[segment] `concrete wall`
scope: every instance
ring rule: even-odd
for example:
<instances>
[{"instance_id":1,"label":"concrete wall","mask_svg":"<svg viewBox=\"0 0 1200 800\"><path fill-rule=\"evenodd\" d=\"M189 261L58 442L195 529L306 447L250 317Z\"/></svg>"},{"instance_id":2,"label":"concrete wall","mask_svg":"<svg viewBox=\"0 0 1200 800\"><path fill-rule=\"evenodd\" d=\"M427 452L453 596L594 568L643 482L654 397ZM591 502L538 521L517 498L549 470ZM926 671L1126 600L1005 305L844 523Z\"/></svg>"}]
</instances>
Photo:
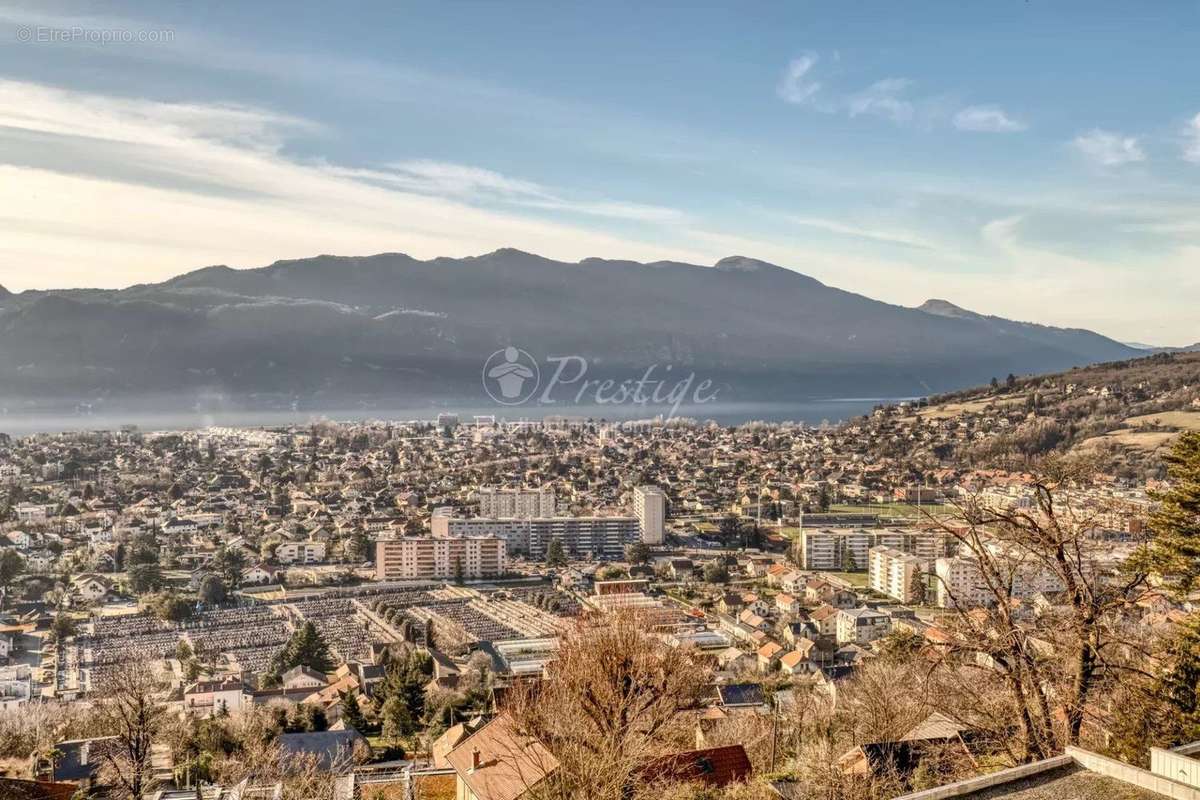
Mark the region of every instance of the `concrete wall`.
<instances>
[{"instance_id":1,"label":"concrete wall","mask_svg":"<svg viewBox=\"0 0 1200 800\"><path fill-rule=\"evenodd\" d=\"M1097 774L1103 775L1174 800L1200 800L1200 790L1184 783L1092 752L1068 746L1067 755L1084 768Z\"/></svg>"},{"instance_id":2,"label":"concrete wall","mask_svg":"<svg viewBox=\"0 0 1200 800\"><path fill-rule=\"evenodd\" d=\"M1009 782L1024 779L1034 775L1071 765L1074 760L1068 755L1062 755L954 783L895 798L895 800L941 800L969 794Z\"/></svg>"},{"instance_id":3,"label":"concrete wall","mask_svg":"<svg viewBox=\"0 0 1200 800\"><path fill-rule=\"evenodd\" d=\"M1200 762L1180 752L1151 747L1151 772L1156 775L1168 778L1195 788L1200 788Z\"/></svg>"}]
</instances>

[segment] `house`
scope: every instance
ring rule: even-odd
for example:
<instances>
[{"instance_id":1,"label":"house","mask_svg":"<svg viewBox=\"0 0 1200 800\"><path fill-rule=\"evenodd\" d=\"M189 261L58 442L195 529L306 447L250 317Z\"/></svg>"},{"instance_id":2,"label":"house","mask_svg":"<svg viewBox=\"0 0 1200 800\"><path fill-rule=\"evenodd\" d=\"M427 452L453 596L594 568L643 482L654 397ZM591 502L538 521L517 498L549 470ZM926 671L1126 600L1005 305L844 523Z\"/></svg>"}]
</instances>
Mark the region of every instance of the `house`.
<instances>
[{"instance_id":1,"label":"house","mask_svg":"<svg viewBox=\"0 0 1200 800\"><path fill-rule=\"evenodd\" d=\"M72 800L78 788L75 784L69 783L28 780L4 777L0 777L0 797L16 800Z\"/></svg>"},{"instance_id":2,"label":"house","mask_svg":"<svg viewBox=\"0 0 1200 800\"><path fill-rule=\"evenodd\" d=\"M95 785L96 776L102 765L105 754L119 747L118 737L100 737L102 738L69 740L56 743L53 749L60 753L46 775L49 780L74 783L85 792Z\"/></svg>"},{"instance_id":3,"label":"house","mask_svg":"<svg viewBox=\"0 0 1200 800\"><path fill-rule=\"evenodd\" d=\"M737 683L717 686L717 701L720 707L727 709L746 708L762 708L766 706L766 700L761 683Z\"/></svg>"},{"instance_id":4,"label":"house","mask_svg":"<svg viewBox=\"0 0 1200 800\"><path fill-rule=\"evenodd\" d=\"M818 631L821 636L836 636L837 632L837 627L840 610L832 606L827 605L823 605L810 614L810 621L816 625Z\"/></svg>"},{"instance_id":5,"label":"house","mask_svg":"<svg viewBox=\"0 0 1200 800\"><path fill-rule=\"evenodd\" d=\"M208 715L237 711L252 704L253 696L246 689L241 679L230 676L219 680L199 681L190 685L184 690L183 699L184 708L197 714Z\"/></svg>"},{"instance_id":6,"label":"house","mask_svg":"<svg viewBox=\"0 0 1200 800\"><path fill-rule=\"evenodd\" d=\"M434 768L444 769L449 767L448 756L451 751L479 729L483 724L483 719L477 718L476 719L454 724L432 743L431 750Z\"/></svg>"},{"instance_id":7,"label":"house","mask_svg":"<svg viewBox=\"0 0 1200 800\"><path fill-rule=\"evenodd\" d=\"M326 544L322 542L305 541L286 542L277 546L275 552L276 560L283 564L312 564L324 561L326 554Z\"/></svg>"},{"instance_id":8,"label":"house","mask_svg":"<svg viewBox=\"0 0 1200 800\"><path fill-rule=\"evenodd\" d=\"M71 591L73 596L85 602L96 602L105 598L112 590L112 586L108 579L92 573L84 573L75 577L71 582Z\"/></svg>"},{"instance_id":9,"label":"house","mask_svg":"<svg viewBox=\"0 0 1200 800\"><path fill-rule=\"evenodd\" d=\"M5 537L10 545L21 550L26 550L33 546L35 539L30 533L18 530L7 533Z\"/></svg>"},{"instance_id":10,"label":"house","mask_svg":"<svg viewBox=\"0 0 1200 800\"><path fill-rule=\"evenodd\" d=\"M757 652L757 659L759 668L761 672L769 672L773 670L783 652L783 648L777 643L772 641L768 641L759 648Z\"/></svg>"},{"instance_id":11,"label":"house","mask_svg":"<svg viewBox=\"0 0 1200 800\"><path fill-rule=\"evenodd\" d=\"M558 761L540 742L517 731L512 719L507 714L502 714L481 727L447 754L446 761L456 774L456 800L517 800L557 769Z\"/></svg>"},{"instance_id":12,"label":"house","mask_svg":"<svg viewBox=\"0 0 1200 800\"><path fill-rule=\"evenodd\" d=\"M752 667L755 663L755 659L749 653L735 646L731 646L717 653L716 657L718 665L722 670L735 673Z\"/></svg>"},{"instance_id":13,"label":"house","mask_svg":"<svg viewBox=\"0 0 1200 800\"><path fill-rule=\"evenodd\" d=\"M318 769L339 774L346 772L370 753L370 745L360 733L352 728L306 733L281 734L277 740L281 767L286 773L292 764L311 761Z\"/></svg>"},{"instance_id":14,"label":"house","mask_svg":"<svg viewBox=\"0 0 1200 800\"><path fill-rule=\"evenodd\" d=\"M281 687L289 692L304 689L321 689L328 685L328 680L326 675L303 665L299 665L285 672L281 677Z\"/></svg>"},{"instance_id":15,"label":"house","mask_svg":"<svg viewBox=\"0 0 1200 800\"><path fill-rule=\"evenodd\" d=\"M261 585L277 582L277 572L267 564L259 563L243 571L242 576L242 583L252 585Z\"/></svg>"},{"instance_id":16,"label":"house","mask_svg":"<svg viewBox=\"0 0 1200 800\"><path fill-rule=\"evenodd\" d=\"M675 580L689 580L694 576L695 570L694 564L691 559L682 558L670 559L668 567L668 574Z\"/></svg>"},{"instance_id":17,"label":"house","mask_svg":"<svg viewBox=\"0 0 1200 800\"><path fill-rule=\"evenodd\" d=\"M836 636L839 644L867 644L887 634L891 627L891 618L886 614L870 608L863 607L851 609L839 609L837 613L837 623Z\"/></svg>"},{"instance_id":18,"label":"house","mask_svg":"<svg viewBox=\"0 0 1200 800\"><path fill-rule=\"evenodd\" d=\"M803 573L796 571L791 571L783 576L779 582L779 587L785 592L795 595L802 593L805 589L808 579Z\"/></svg>"},{"instance_id":19,"label":"house","mask_svg":"<svg viewBox=\"0 0 1200 800\"><path fill-rule=\"evenodd\" d=\"M810 670L810 666L807 656L804 652L797 650L793 650L784 654L780 659L780 671L790 675L795 675L802 674Z\"/></svg>"},{"instance_id":20,"label":"house","mask_svg":"<svg viewBox=\"0 0 1200 800\"><path fill-rule=\"evenodd\" d=\"M676 753L654 759L640 768L637 773L640 780L651 783L668 781L703 785L710 788L718 788L746 780L752 774L752 766L742 744Z\"/></svg>"},{"instance_id":21,"label":"house","mask_svg":"<svg viewBox=\"0 0 1200 800\"><path fill-rule=\"evenodd\" d=\"M775 597L775 605L777 610L781 613L787 615L793 615L799 612L800 608L800 602L793 596L785 592L782 592Z\"/></svg>"}]
</instances>

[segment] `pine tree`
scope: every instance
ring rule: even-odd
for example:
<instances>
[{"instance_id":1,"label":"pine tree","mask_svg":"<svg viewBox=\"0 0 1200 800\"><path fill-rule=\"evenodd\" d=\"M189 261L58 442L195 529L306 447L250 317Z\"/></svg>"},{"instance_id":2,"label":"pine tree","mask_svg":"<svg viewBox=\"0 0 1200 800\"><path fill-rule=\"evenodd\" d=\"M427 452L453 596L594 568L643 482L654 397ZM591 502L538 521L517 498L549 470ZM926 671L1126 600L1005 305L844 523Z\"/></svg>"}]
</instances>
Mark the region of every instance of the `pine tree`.
<instances>
[{"instance_id":1,"label":"pine tree","mask_svg":"<svg viewBox=\"0 0 1200 800\"><path fill-rule=\"evenodd\" d=\"M1181 435L1164 459L1171 488L1150 494L1160 505L1150 516L1149 525L1155 537L1146 552L1142 554L1149 567L1161 575L1173 578L1179 591L1183 593L1193 588L1200 577L1200 432L1189 432Z\"/></svg>"},{"instance_id":2,"label":"pine tree","mask_svg":"<svg viewBox=\"0 0 1200 800\"><path fill-rule=\"evenodd\" d=\"M910 587L910 591L912 598L912 602L917 605L924 605L927 601L928 591L924 573L918 570L913 575Z\"/></svg>"},{"instance_id":3,"label":"pine tree","mask_svg":"<svg viewBox=\"0 0 1200 800\"><path fill-rule=\"evenodd\" d=\"M407 706L399 696L392 696L384 704L382 710L382 737L393 745L414 727L412 718Z\"/></svg>"},{"instance_id":4,"label":"pine tree","mask_svg":"<svg viewBox=\"0 0 1200 800\"><path fill-rule=\"evenodd\" d=\"M280 654L276 657L275 672L280 674L297 666L305 666L322 673L332 672L335 666L327 644L324 639L311 621L306 621L303 626L294 632Z\"/></svg>"},{"instance_id":5,"label":"pine tree","mask_svg":"<svg viewBox=\"0 0 1200 800\"><path fill-rule=\"evenodd\" d=\"M367 722L358 701L357 694L352 691L342 695L342 707L341 716L345 723L349 726L360 732L366 731L367 726Z\"/></svg>"},{"instance_id":6,"label":"pine tree","mask_svg":"<svg viewBox=\"0 0 1200 800\"><path fill-rule=\"evenodd\" d=\"M553 538L547 547L545 560L547 565L551 567L565 566L567 563L567 558L562 543L560 539Z\"/></svg>"}]
</instances>

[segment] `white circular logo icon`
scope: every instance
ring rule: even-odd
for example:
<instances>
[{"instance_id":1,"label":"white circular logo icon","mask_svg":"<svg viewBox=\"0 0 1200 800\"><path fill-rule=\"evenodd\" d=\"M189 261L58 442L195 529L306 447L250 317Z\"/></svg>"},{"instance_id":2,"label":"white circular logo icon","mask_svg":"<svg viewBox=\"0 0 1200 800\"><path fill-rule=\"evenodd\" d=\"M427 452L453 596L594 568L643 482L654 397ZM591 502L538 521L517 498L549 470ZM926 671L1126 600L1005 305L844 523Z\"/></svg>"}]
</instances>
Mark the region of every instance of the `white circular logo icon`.
<instances>
[{"instance_id":1,"label":"white circular logo icon","mask_svg":"<svg viewBox=\"0 0 1200 800\"><path fill-rule=\"evenodd\" d=\"M495 401L503 405L519 405L530 399L537 390L540 379L540 372L536 360L527 352L511 345L492 354L485 362L482 372L482 380L485 391Z\"/></svg>"}]
</instances>

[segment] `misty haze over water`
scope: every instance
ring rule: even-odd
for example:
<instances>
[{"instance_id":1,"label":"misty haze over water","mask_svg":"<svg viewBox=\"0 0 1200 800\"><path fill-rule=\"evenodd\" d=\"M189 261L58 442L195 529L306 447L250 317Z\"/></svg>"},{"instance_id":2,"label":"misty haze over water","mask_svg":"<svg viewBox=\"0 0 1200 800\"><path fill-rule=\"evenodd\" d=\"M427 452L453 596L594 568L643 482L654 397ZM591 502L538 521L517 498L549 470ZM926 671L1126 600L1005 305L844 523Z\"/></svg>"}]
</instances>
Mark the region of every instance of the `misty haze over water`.
<instances>
[{"instance_id":1,"label":"misty haze over water","mask_svg":"<svg viewBox=\"0 0 1200 800\"><path fill-rule=\"evenodd\" d=\"M323 420L346 421L379 420L436 420L439 414L458 414L461 422L472 422L475 416L493 416L499 421L539 420L547 417L588 418L595 420L624 421L669 416L670 406L531 405L527 407L475 406L433 406L398 408L263 410L242 409L116 412L108 410L94 413L8 413L0 410L0 432L15 436L68 431L114 430L127 425L135 425L142 431L197 429L211 426L254 427L297 425ZM823 422L837 423L869 412L877 405L900 402L912 398L845 398L780 403L719 403L681 406L675 416L703 421L712 420L723 425L734 425L757 420L775 422L794 421L816 426Z\"/></svg>"}]
</instances>

